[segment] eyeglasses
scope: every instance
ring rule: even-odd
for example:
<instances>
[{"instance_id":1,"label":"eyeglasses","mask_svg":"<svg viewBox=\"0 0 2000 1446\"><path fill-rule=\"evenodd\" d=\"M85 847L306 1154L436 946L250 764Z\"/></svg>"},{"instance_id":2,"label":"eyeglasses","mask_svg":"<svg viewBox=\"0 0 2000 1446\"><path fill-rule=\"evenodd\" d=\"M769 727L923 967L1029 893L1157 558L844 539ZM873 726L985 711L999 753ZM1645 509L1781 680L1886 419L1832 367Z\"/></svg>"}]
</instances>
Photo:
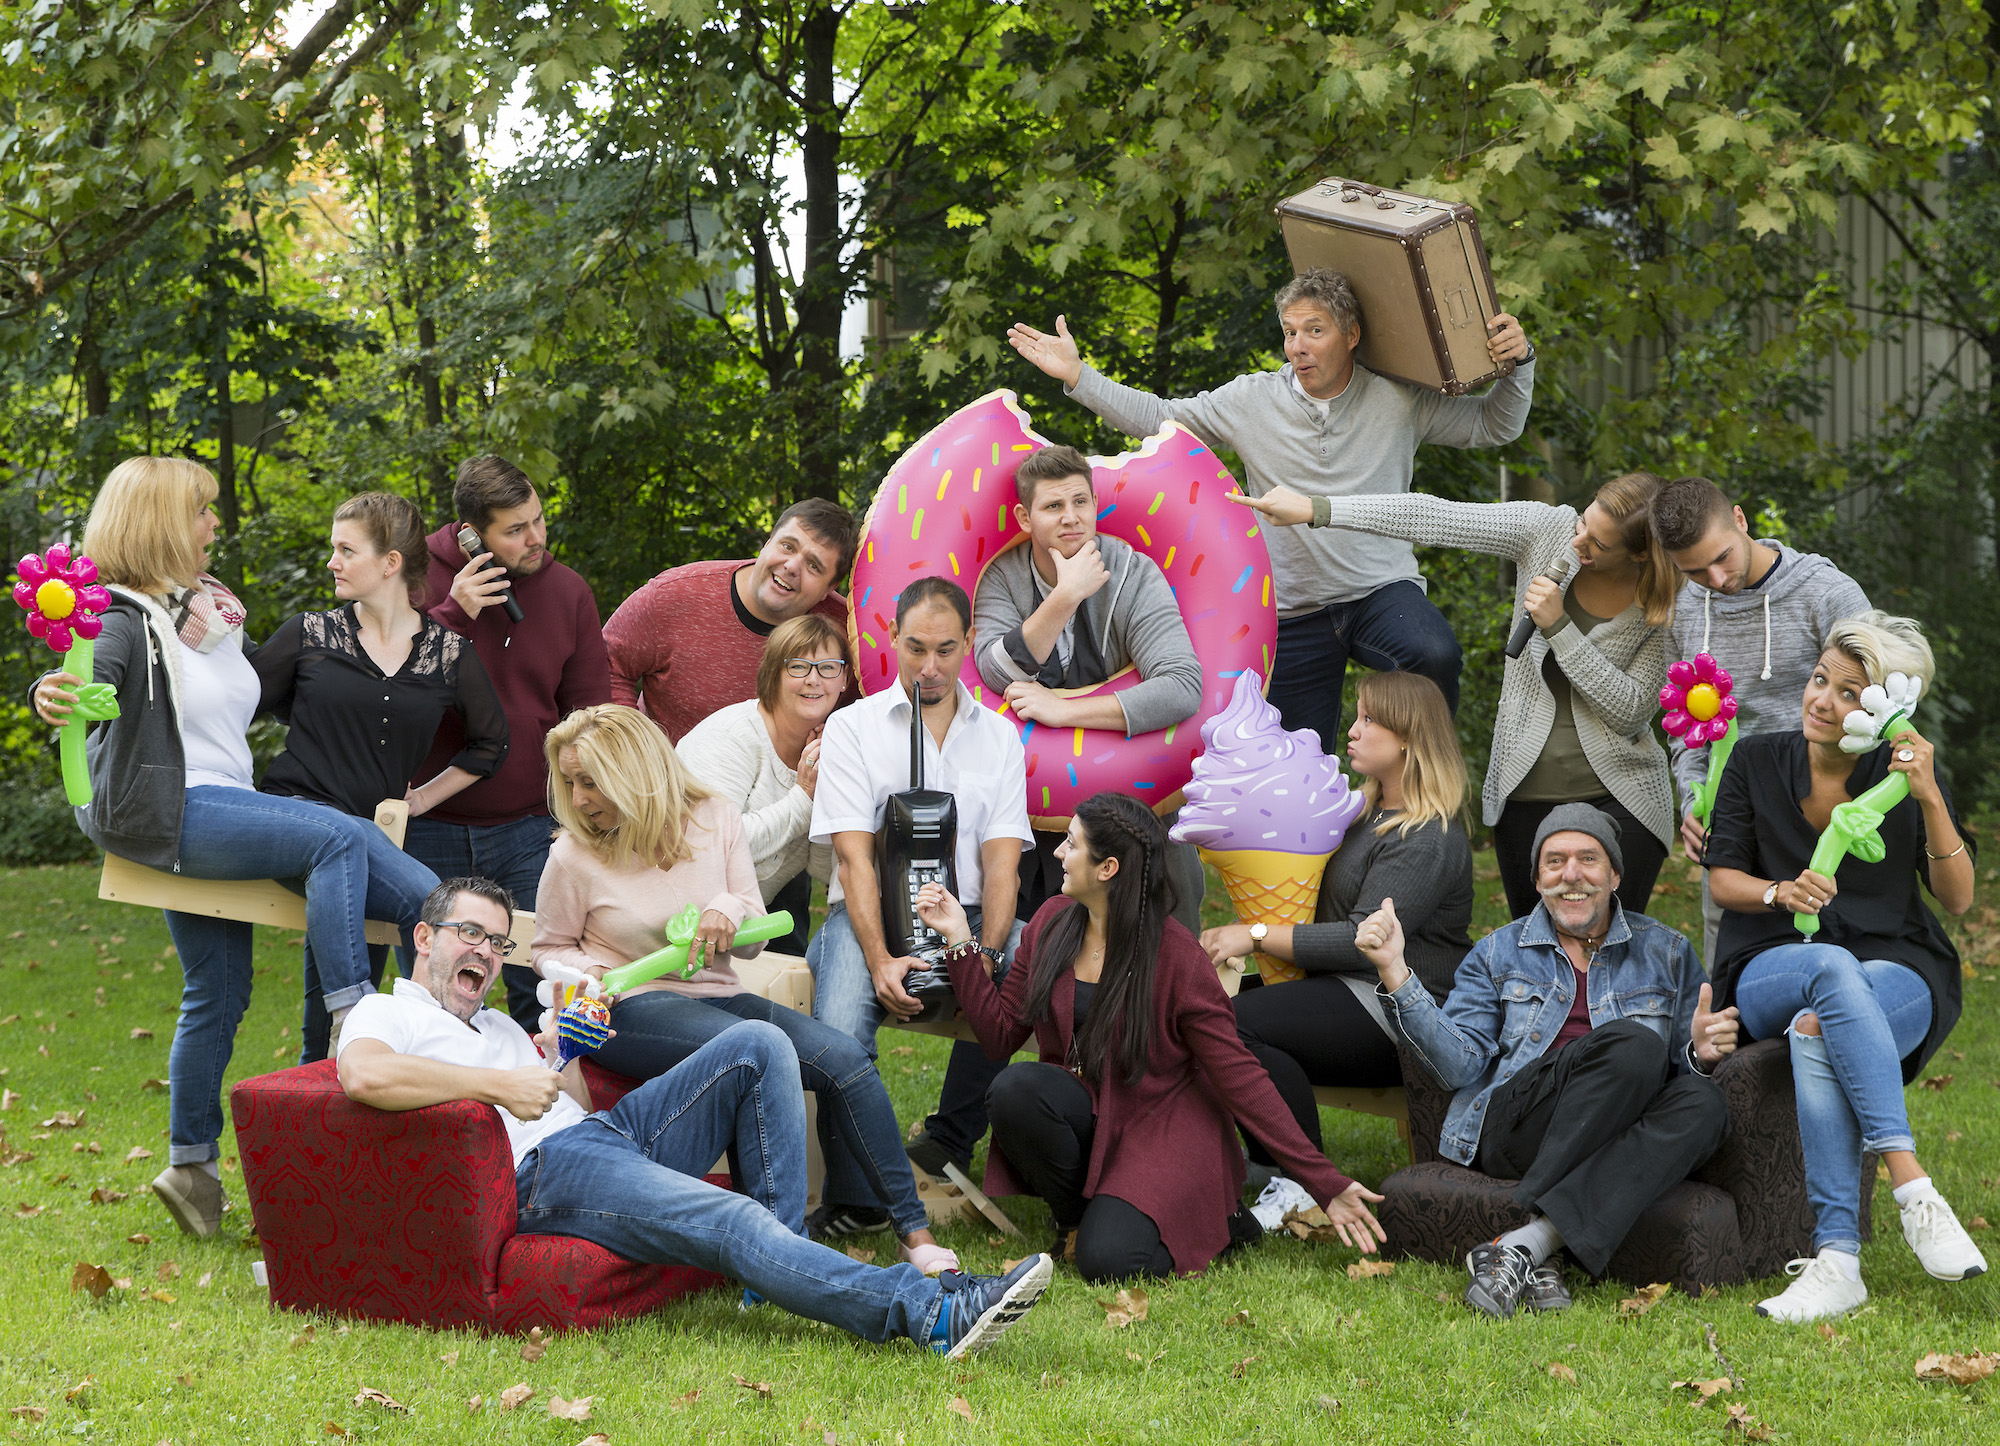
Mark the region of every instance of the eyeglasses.
<instances>
[{"instance_id":1,"label":"eyeglasses","mask_svg":"<svg viewBox=\"0 0 2000 1446\"><path fill-rule=\"evenodd\" d=\"M491 943L496 953L503 958L512 954L516 946L513 940L506 935L493 933L475 922L446 920L439 923L436 928L454 930L467 945L475 948L485 943Z\"/></svg>"},{"instance_id":2,"label":"eyeglasses","mask_svg":"<svg viewBox=\"0 0 2000 1446\"><path fill-rule=\"evenodd\" d=\"M844 659L824 659L818 660L798 658L786 659L785 670L788 677L801 679L816 671L821 678L831 680L838 679L844 672L848 665Z\"/></svg>"}]
</instances>

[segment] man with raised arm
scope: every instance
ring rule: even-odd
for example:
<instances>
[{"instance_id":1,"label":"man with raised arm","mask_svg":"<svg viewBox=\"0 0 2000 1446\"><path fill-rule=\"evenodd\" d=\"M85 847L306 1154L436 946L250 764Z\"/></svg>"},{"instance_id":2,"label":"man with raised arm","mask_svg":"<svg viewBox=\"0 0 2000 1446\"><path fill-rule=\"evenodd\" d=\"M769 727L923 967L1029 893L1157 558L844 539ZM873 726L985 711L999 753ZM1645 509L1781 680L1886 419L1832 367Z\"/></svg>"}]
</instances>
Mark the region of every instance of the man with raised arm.
<instances>
[{"instance_id":1,"label":"man with raised arm","mask_svg":"<svg viewBox=\"0 0 2000 1446\"><path fill-rule=\"evenodd\" d=\"M498 883L469 877L446 880L426 898L416 936L414 976L357 1003L340 1038L338 1069L342 1089L355 1102L394 1112L467 1099L493 1106L507 1132L517 1173L518 1232L585 1238L631 1261L696 1267L729 1276L747 1286L746 1306L759 1298L878 1343L899 1335L952 1359L983 1350L1032 1306L1053 1274L1048 1255L1031 1256L1002 1278L948 1273L934 1280L907 1263L878 1269L802 1238L806 1174L804 1109L796 1054L780 1030L753 1020L726 1030L674 1069L639 1086L611 1110L593 1113L577 1060L558 1076L520 1025L483 1002L509 944L512 899ZM703 1173L733 1145L748 1194L709 1185Z\"/></svg>"},{"instance_id":2,"label":"man with raised arm","mask_svg":"<svg viewBox=\"0 0 2000 1446\"><path fill-rule=\"evenodd\" d=\"M1775 539L1753 539L1745 513L1710 479L1684 476L1661 487L1651 505L1652 530L1689 584L1676 597L1669 658L1690 659L1706 651L1731 675L1738 737L1797 729L1801 697L1834 622L1867 612L1871 606L1863 590L1826 557L1791 549ZM1708 774L1709 748L1690 748L1679 738L1668 738L1669 756L1680 798L1682 843L1690 860L1702 861L1707 828L1693 816L1694 792ZM1713 901L1703 872L1704 960L1713 963L1722 910Z\"/></svg>"},{"instance_id":3,"label":"man with raised arm","mask_svg":"<svg viewBox=\"0 0 2000 1446\"><path fill-rule=\"evenodd\" d=\"M1496 315L1487 348L1495 361L1517 365L1482 397L1450 397L1376 375L1354 360L1365 321L1347 278L1319 267L1281 287L1275 298L1287 361L1280 369L1241 375L1215 390L1170 400L1117 384L1084 363L1063 316L1053 335L1016 323L1008 339L1026 359L1065 385L1067 393L1128 435L1146 437L1177 420L1213 447L1232 449L1243 462L1245 492L1259 496L1278 484L1315 497L1408 491L1417 445L1499 446L1521 435L1532 401L1534 352L1513 316ZM1313 728L1326 743L1340 735L1342 686L1349 657L1371 668L1416 671L1435 680L1455 710L1462 654L1449 625L1429 600L1409 543L1340 529L1266 531L1280 621L1269 696L1288 729Z\"/></svg>"},{"instance_id":4,"label":"man with raised arm","mask_svg":"<svg viewBox=\"0 0 2000 1446\"><path fill-rule=\"evenodd\" d=\"M1393 1028L1441 1085L1455 1090L1438 1147L1445 1159L1518 1184L1511 1198L1532 1217L1528 1224L1475 1247L1468 1257L1467 1302L1488 1316L1510 1319L1518 1307L1555 1312L1572 1303L1554 1255L1565 1246L1592 1276L1599 1276L1642 1211L1712 1154L1728 1132L1727 1107L1709 1072L1738 1045L1737 1009L1713 1011L1710 984L1680 931L1623 910L1615 895L1623 865L1616 822L1589 804L1565 803L1550 811L1533 844L1540 901L1531 913L1482 938L1462 962L1447 1000L1439 1006L1404 962L1404 934L1392 899L1359 926L1355 947L1378 969L1378 992Z\"/></svg>"},{"instance_id":5,"label":"man with raised arm","mask_svg":"<svg viewBox=\"0 0 2000 1446\"><path fill-rule=\"evenodd\" d=\"M826 723L810 833L811 843L832 845L836 862L825 923L809 944L808 961L815 978L814 1017L856 1037L873 1056L882 1016L913 1017L922 1007L904 988L904 977L923 961L889 953L881 908L874 847L889 796L913 787L909 765L912 707L921 705L924 787L955 795L957 815L955 863L957 893L983 950L998 966L1009 961L1022 928L1015 918L1022 851L1033 844L1026 808L1025 758L1015 725L976 702L958 676L967 650L975 645L970 601L958 584L936 576L907 582L898 598L890 639L898 664L898 682L831 716ZM836 1147L827 1151L825 1202L808 1223L816 1239L887 1228L889 1218L859 1169Z\"/></svg>"},{"instance_id":6,"label":"man with raised arm","mask_svg":"<svg viewBox=\"0 0 2000 1446\"><path fill-rule=\"evenodd\" d=\"M554 830L547 800L547 766L539 740L571 711L612 701L611 679L596 601L586 580L550 555L542 503L527 475L505 459L489 455L466 459L457 469L453 519L427 537L430 565L424 606L435 620L471 641L501 701L511 737L533 744L512 749L498 770L427 812L412 806L405 849L442 878L476 873L506 886L525 909L532 910ZM464 746L464 725L455 710L446 709L430 752L412 782L436 778ZM534 970L508 962L502 968L510 1014L530 1028L539 1014ZM511 597L523 614L517 622L503 604ZM469 552L461 539L468 528L476 539Z\"/></svg>"}]
</instances>

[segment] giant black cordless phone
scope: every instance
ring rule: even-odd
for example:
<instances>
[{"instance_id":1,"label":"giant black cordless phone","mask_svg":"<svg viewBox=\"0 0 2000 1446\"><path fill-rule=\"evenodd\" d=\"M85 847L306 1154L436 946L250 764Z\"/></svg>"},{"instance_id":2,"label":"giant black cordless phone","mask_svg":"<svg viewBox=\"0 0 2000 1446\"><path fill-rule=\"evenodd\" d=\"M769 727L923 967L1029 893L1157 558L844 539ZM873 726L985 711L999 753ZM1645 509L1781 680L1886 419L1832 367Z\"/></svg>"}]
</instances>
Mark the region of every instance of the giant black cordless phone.
<instances>
[{"instance_id":1,"label":"giant black cordless phone","mask_svg":"<svg viewBox=\"0 0 2000 1446\"><path fill-rule=\"evenodd\" d=\"M957 1009L944 969L938 967L945 941L915 913L916 895L925 884L936 883L956 896L955 852L957 827L956 802L953 794L924 787L921 688L911 683L910 788L886 799L882 826L877 833L876 860L885 942L891 957L918 957L930 968L911 971L904 988L927 1005L916 1023L950 1018Z\"/></svg>"}]
</instances>

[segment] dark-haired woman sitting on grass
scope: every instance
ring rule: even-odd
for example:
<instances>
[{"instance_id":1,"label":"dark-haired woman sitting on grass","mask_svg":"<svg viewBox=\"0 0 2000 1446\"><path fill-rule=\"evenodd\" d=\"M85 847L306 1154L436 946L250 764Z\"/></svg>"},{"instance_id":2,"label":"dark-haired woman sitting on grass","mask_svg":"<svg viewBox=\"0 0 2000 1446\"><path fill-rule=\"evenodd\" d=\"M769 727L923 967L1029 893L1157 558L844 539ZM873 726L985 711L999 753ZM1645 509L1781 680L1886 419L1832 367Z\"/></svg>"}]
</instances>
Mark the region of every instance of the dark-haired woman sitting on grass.
<instances>
[{"instance_id":1,"label":"dark-haired woman sitting on grass","mask_svg":"<svg viewBox=\"0 0 2000 1446\"><path fill-rule=\"evenodd\" d=\"M934 885L919 894L918 911L948 942L947 960L958 999L990 1058L1005 1059L1034 1035L1041 1060L1010 1065L988 1091L993 1136L987 1188L1040 1195L1049 1205L1058 1235L1056 1252L1090 1281L1197 1273L1224 1250L1262 1234L1240 1199L1246 1174L1234 1122L1268 1142L1289 1175L1303 1183L1349 1245L1371 1252L1384 1236L1366 1204L1382 1198L1336 1171L1303 1136L1260 1065L1240 1041L1230 1000L1195 937L1170 916L1175 903L1165 831L1149 809L1125 794L1102 793L1081 804L1057 853L1064 867L1063 896L1046 902L1028 926L1003 986L994 987L958 901Z\"/></svg>"}]
</instances>

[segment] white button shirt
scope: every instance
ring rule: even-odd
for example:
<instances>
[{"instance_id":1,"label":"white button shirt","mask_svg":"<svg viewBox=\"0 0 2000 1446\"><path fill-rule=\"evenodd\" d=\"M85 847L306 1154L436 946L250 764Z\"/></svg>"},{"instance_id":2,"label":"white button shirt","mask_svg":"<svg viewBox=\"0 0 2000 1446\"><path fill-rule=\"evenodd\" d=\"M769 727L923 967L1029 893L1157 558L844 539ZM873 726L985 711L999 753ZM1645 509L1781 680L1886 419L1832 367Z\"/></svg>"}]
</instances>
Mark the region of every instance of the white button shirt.
<instances>
[{"instance_id":1,"label":"white button shirt","mask_svg":"<svg viewBox=\"0 0 2000 1446\"><path fill-rule=\"evenodd\" d=\"M981 844L997 838L1015 838L1025 850L1034 844L1027 813L1024 751L1015 727L975 701L961 680L955 682L957 709L941 747L927 727L921 730L925 787L955 795L958 819L955 861L959 901L974 907L982 902ZM832 714L825 723L810 831L811 843L831 845L836 832L879 830L888 796L911 788L908 765L911 702L901 684L890 686ZM829 905L844 898L838 867L829 885Z\"/></svg>"}]
</instances>

